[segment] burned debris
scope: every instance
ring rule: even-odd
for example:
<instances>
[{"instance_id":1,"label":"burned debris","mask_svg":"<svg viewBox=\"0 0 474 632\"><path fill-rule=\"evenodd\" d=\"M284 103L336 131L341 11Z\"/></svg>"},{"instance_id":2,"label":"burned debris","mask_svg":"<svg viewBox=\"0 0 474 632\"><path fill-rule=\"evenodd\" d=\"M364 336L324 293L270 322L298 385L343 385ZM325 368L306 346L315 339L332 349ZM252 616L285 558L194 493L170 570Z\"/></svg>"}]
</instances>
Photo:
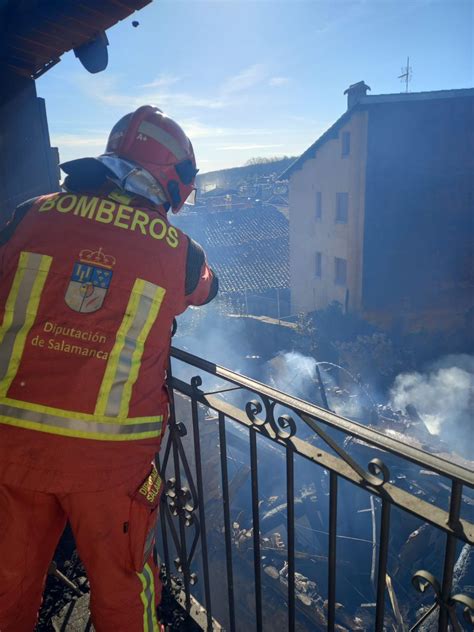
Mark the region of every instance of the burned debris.
<instances>
[{"instance_id":1,"label":"burned debris","mask_svg":"<svg viewBox=\"0 0 474 632\"><path fill-rule=\"evenodd\" d=\"M232 564L235 615L243 626L253 626L258 613L255 606L255 548L257 539L261 565L260 590L264 606L261 616L276 626L287 626L289 588L294 591L294 615L299 629L313 632L326 630L331 616L336 631L374 630L374 621L379 609L377 597L380 561L380 530L383 519L383 495L368 493L340 480L336 541L337 557L332 561L328 545L331 496L333 492L330 473L294 456L298 475L294 482L294 494L290 505L284 483L287 456L282 446L258 438L258 538L255 529L255 511L250 501L256 475L249 454L248 434L230 418L226 423L226 452L228 475L227 503L230 510L230 521L227 527L223 507L223 481L221 477L222 417L214 411L221 400L228 415L240 418L235 403L245 401L232 390L211 387L205 399L207 405L198 407L201 452L207 456L203 476L209 569L212 589L218 596L212 606L213 615L226 627L229 577L222 555L222 545L229 528L229 546L226 555ZM422 568L429 568L437 578L441 576L445 542L444 533L417 517L416 505L411 505L407 512L394 508L388 539L388 561L385 580L386 594L385 629L403 629L419 619L433 607L432 595L414 590L411 578ZM447 507L450 501L450 484L445 476L372 445L357 437L349 437L340 444L350 459L362 464L374 459L383 460L389 473L388 484L429 507ZM390 437L419 436L412 444L422 446L430 437L417 410L395 411L388 405L378 406L375 430ZM474 581L470 547L459 548L454 561L458 580L455 586L463 594L469 595ZM177 418L185 419L189 411L187 397L174 393ZM191 433L181 438L192 472L196 466ZM331 567L335 569L339 586L335 598L328 593L328 577ZM462 496L463 508L472 513L474 499L467 486ZM307 444L324 451L321 441L315 435L306 437ZM206 598L199 580L194 589L201 602ZM344 387L337 393L328 388L328 399L344 395ZM288 531L288 512L294 517L294 533ZM434 632L435 628L426 616L424 632ZM440 442L440 452L446 447Z\"/></svg>"}]
</instances>

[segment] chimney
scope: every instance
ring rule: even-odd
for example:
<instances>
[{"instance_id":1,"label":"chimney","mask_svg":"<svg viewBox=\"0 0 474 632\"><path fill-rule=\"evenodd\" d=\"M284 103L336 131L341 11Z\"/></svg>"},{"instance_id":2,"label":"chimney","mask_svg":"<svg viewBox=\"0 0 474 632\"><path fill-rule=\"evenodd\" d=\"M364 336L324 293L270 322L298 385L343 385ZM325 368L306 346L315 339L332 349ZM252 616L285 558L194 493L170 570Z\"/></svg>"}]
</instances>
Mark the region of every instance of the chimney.
<instances>
[{"instance_id":1,"label":"chimney","mask_svg":"<svg viewBox=\"0 0 474 632\"><path fill-rule=\"evenodd\" d=\"M347 109L350 109L356 105L362 98L366 96L368 90L372 90L364 81L360 81L360 82L350 85L348 89L343 93L348 95L347 100Z\"/></svg>"}]
</instances>

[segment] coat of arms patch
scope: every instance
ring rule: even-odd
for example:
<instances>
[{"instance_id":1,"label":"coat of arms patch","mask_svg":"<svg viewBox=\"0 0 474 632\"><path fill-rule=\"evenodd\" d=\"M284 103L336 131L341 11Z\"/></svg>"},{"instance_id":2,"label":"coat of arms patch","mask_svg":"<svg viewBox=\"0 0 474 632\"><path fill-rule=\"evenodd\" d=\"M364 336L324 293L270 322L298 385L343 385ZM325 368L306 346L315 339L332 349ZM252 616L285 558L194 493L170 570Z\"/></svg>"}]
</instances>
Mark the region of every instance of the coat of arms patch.
<instances>
[{"instance_id":1,"label":"coat of arms patch","mask_svg":"<svg viewBox=\"0 0 474 632\"><path fill-rule=\"evenodd\" d=\"M75 311L85 313L91 313L97 311L102 307L110 285L113 273L112 269L116 262L116 260L113 256L105 255L100 247L98 251L86 250L82 250L79 254L79 260L75 263L69 284L65 296L65 301L68 306Z\"/></svg>"}]
</instances>

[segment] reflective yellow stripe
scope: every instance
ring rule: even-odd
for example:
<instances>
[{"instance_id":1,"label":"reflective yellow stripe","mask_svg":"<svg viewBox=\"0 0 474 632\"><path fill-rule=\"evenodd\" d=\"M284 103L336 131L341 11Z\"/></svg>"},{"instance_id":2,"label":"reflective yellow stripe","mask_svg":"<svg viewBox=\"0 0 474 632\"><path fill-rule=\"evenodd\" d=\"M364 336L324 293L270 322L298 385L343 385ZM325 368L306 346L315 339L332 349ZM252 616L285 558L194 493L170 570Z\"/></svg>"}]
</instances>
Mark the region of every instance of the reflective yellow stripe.
<instances>
[{"instance_id":1,"label":"reflective yellow stripe","mask_svg":"<svg viewBox=\"0 0 474 632\"><path fill-rule=\"evenodd\" d=\"M25 271L26 253L21 253L20 258L19 265L17 268L13 283L6 303L3 323L0 329L0 345L3 341L6 333L10 328L13 322L14 308Z\"/></svg>"},{"instance_id":2,"label":"reflective yellow stripe","mask_svg":"<svg viewBox=\"0 0 474 632\"><path fill-rule=\"evenodd\" d=\"M154 422L141 423L136 419L132 419L125 423L120 422L116 419L112 422L103 422L93 419L86 421L76 418L75 413L71 412L69 417L29 410L16 403L15 407L3 400L0 403L0 423L66 436L105 440L118 441L148 438L156 438L161 434L162 426L162 417L156 417Z\"/></svg>"},{"instance_id":3,"label":"reflective yellow stripe","mask_svg":"<svg viewBox=\"0 0 474 632\"><path fill-rule=\"evenodd\" d=\"M11 361L6 375L0 387L0 396L5 396L17 372L23 353L28 334L35 321L41 296L49 271L52 261L52 257L36 255L28 253L28 261L27 266L38 264L37 273L29 299L26 311L26 317L21 329L18 333L15 340Z\"/></svg>"},{"instance_id":4,"label":"reflective yellow stripe","mask_svg":"<svg viewBox=\"0 0 474 632\"><path fill-rule=\"evenodd\" d=\"M158 624L156 616L155 601L154 579L152 570L148 564L145 565L142 573L137 573L142 585L142 591L140 596L143 606L143 632L159 632Z\"/></svg>"},{"instance_id":5,"label":"reflective yellow stripe","mask_svg":"<svg viewBox=\"0 0 474 632\"><path fill-rule=\"evenodd\" d=\"M76 430L69 428L62 428L41 423L29 422L28 420L0 416L0 424L4 424L31 430L62 436L95 440L114 441L126 441L150 439L156 439L160 434L160 430L156 429L152 431L142 431L134 433L122 434L111 434L108 432L91 432Z\"/></svg>"},{"instance_id":6,"label":"reflective yellow stripe","mask_svg":"<svg viewBox=\"0 0 474 632\"><path fill-rule=\"evenodd\" d=\"M137 290L139 280L136 280L126 309L126 312L116 336L116 340L107 364L103 380L101 385L95 410L95 414L104 415L119 360L121 350L125 342L125 336L128 331L138 308L139 294Z\"/></svg>"},{"instance_id":7,"label":"reflective yellow stripe","mask_svg":"<svg viewBox=\"0 0 474 632\"><path fill-rule=\"evenodd\" d=\"M145 341L158 314L165 291L153 284L138 280L135 284L124 321L119 332L114 350L117 356L115 371L110 370L111 380L110 393L117 377L123 381L120 403L123 415L89 414L49 407L27 402L23 402L5 397L17 373L22 357L27 337L35 321L42 293L52 261L52 257L23 251L20 256L18 266L6 304L3 322L0 328L0 395L2 399L0 406L0 423L65 436L114 441L135 440L160 437L162 427L162 415L128 418L129 402L133 385L137 378ZM125 372L120 370L120 361L126 359L127 352L131 359L130 368ZM117 346L120 338L122 345ZM132 339L126 338L132 333Z\"/></svg>"},{"instance_id":8,"label":"reflective yellow stripe","mask_svg":"<svg viewBox=\"0 0 474 632\"><path fill-rule=\"evenodd\" d=\"M2 399L2 403L12 407L58 417L72 418L88 422L96 422L104 424L117 424L119 420L115 417L99 416L95 414L91 414L62 409L17 400L6 397ZM153 415L155 416L136 417L120 420L120 425L147 424L153 424L162 421L162 415Z\"/></svg>"},{"instance_id":9,"label":"reflective yellow stripe","mask_svg":"<svg viewBox=\"0 0 474 632\"><path fill-rule=\"evenodd\" d=\"M155 321L158 316L165 293L164 288L138 278L134 284L124 317L116 336L116 340L109 358L99 394L95 411L96 415L104 415L121 419L127 418L132 391L140 369L145 342Z\"/></svg>"},{"instance_id":10,"label":"reflective yellow stripe","mask_svg":"<svg viewBox=\"0 0 474 632\"><path fill-rule=\"evenodd\" d=\"M128 378L123 390L123 394L120 407L119 417L126 418L128 414L130 401L133 387L138 377L141 364L141 360L144 349L144 345L152 327L156 320L160 311L165 292L164 288L157 286L154 292L154 296L151 303L148 316L140 333L133 353L131 365Z\"/></svg>"},{"instance_id":11,"label":"reflective yellow stripe","mask_svg":"<svg viewBox=\"0 0 474 632\"><path fill-rule=\"evenodd\" d=\"M27 337L36 317L42 292L45 284L52 261L50 256L33 253L21 252L18 267L6 306L6 313L0 338L3 345L0 375L0 396L5 396L18 371Z\"/></svg>"},{"instance_id":12,"label":"reflective yellow stripe","mask_svg":"<svg viewBox=\"0 0 474 632\"><path fill-rule=\"evenodd\" d=\"M155 601L155 594L154 575L150 567L147 563L144 568L148 568L150 574L151 580L151 585L152 607L152 628L153 632L159 632L159 628L156 614Z\"/></svg>"}]
</instances>

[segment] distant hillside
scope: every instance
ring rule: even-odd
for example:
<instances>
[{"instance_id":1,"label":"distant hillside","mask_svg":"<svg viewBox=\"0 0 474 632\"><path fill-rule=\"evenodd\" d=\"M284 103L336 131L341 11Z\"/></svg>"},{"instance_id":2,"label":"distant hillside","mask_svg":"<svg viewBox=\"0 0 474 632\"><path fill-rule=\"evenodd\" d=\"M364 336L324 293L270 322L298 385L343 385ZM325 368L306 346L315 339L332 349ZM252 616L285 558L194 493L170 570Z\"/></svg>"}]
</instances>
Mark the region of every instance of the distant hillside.
<instances>
[{"instance_id":1,"label":"distant hillside","mask_svg":"<svg viewBox=\"0 0 474 632\"><path fill-rule=\"evenodd\" d=\"M297 157L285 157L280 160L272 162L255 164L210 172L198 175L197 180L199 189L214 185L223 188L237 188L242 183L257 178L274 175L279 176Z\"/></svg>"}]
</instances>

